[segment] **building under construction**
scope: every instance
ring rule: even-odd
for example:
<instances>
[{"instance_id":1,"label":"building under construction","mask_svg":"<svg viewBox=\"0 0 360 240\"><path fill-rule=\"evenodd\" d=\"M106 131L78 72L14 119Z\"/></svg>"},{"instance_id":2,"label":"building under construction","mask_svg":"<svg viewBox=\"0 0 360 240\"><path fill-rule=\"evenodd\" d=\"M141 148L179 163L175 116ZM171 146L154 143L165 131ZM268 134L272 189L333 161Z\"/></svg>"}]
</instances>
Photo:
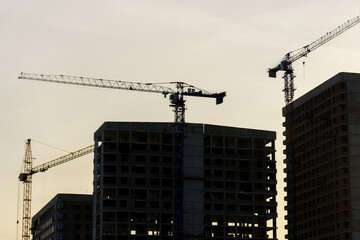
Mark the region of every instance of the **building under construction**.
<instances>
[{"instance_id":1,"label":"building under construction","mask_svg":"<svg viewBox=\"0 0 360 240\"><path fill-rule=\"evenodd\" d=\"M47 203L32 219L32 226L31 230L33 235L32 240L52 240L63 239L86 240L92 240L92 208L93 202L92 195L80 194L57 194L54 198Z\"/></svg>"},{"instance_id":2,"label":"building under construction","mask_svg":"<svg viewBox=\"0 0 360 240\"><path fill-rule=\"evenodd\" d=\"M275 132L200 124L186 124L184 145L183 184L183 219L184 239L277 239L276 232L276 191ZM174 174L174 123L119 122L106 122L95 132L94 188L93 239L102 240L145 239L173 240L174 230Z\"/></svg>"},{"instance_id":3,"label":"building under construction","mask_svg":"<svg viewBox=\"0 0 360 240\"><path fill-rule=\"evenodd\" d=\"M292 240L298 239L325 240L331 240L360 239L360 184L360 96L360 74L350 73L340 73L330 79L293 102L284 109L286 131L290 131L294 134L285 133L286 137L286 174L287 208L288 232L287 239Z\"/></svg>"}]
</instances>

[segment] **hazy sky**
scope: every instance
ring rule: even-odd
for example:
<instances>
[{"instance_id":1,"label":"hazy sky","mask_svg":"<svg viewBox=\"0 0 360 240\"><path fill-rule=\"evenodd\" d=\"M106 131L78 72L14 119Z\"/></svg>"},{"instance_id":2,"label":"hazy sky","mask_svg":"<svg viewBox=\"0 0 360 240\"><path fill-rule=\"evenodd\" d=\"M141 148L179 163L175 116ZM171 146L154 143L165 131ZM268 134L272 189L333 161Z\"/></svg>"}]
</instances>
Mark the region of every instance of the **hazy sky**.
<instances>
[{"instance_id":1,"label":"hazy sky","mask_svg":"<svg viewBox=\"0 0 360 240\"><path fill-rule=\"evenodd\" d=\"M18 178L24 155L25 140L29 138L70 151L74 151L93 143L93 132L105 121L173 121L173 115L167 99L157 94L72 86L38 82L16 79L21 72L73 75L141 82L156 82L183 81L207 90L228 92L223 105L216 106L213 99L187 99L186 121L277 131L278 188L278 239L284 240L284 211L282 133L283 82L281 78L271 79L267 77L267 69L276 65L286 53L306 45L359 14L360 1L316 0L291 1L279 0L227 0L223 1L207 0L179 0L175 1L137 0L78 1L60 0L46 1L0 0L0 107L1 111L0 130L2 137L0 141L1 160L0 239L15 239L17 214ZM301 95L341 71L360 72L360 24L311 53L308 58L299 60L294 66L297 76L295 83L297 87L296 96ZM92 155L51 169L47 172L33 175L33 215L57 193L92 193ZM34 166L49 161L66 153L33 142Z\"/></svg>"}]
</instances>

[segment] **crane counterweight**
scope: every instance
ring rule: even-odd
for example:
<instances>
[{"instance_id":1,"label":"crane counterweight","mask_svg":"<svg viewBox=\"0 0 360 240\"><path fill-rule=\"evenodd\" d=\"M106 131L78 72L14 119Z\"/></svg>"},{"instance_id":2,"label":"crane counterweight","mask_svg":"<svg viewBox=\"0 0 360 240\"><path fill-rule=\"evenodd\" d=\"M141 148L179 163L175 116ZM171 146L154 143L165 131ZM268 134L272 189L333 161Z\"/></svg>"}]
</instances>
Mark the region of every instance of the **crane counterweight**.
<instances>
[{"instance_id":1,"label":"crane counterweight","mask_svg":"<svg viewBox=\"0 0 360 240\"><path fill-rule=\"evenodd\" d=\"M19 177L19 180L23 182L26 181L29 174L24 173L20 173L18 179Z\"/></svg>"}]
</instances>

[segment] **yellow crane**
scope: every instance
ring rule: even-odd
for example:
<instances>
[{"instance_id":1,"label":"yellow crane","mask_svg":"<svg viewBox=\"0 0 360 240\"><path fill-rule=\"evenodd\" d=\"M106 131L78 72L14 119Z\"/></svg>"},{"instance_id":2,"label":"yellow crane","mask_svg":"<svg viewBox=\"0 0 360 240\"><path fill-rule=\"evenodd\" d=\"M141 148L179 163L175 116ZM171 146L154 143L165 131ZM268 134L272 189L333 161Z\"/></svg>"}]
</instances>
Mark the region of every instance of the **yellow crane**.
<instances>
[{"instance_id":1,"label":"yellow crane","mask_svg":"<svg viewBox=\"0 0 360 240\"><path fill-rule=\"evenodd\" d=\"M22 240L30 240L31 216L31 205L32 183L32 175L39 172L43 172L51 168L56 166L67 162L90 153L94 151L94 145L89 146L81 149L48 162L35 167L33 167L33 160L31 148L31 139L26 140L26 147L24 161L24 165L23 172L19 174L19 179L23 184L23 204L22 227Z\"/></svg>"}]
</instances>

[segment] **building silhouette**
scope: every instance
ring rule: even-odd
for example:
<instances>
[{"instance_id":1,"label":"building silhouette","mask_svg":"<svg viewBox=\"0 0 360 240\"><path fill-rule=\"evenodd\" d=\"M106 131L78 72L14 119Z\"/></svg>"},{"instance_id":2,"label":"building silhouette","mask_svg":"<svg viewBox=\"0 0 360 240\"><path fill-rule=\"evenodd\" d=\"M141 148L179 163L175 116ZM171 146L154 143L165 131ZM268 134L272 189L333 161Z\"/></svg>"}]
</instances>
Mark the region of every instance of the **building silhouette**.
<instances>
[{"instance_id":1,"label":"building silhouette","mask_svg":"<svg viewBox=\"0 0 360 240\"><path fill-rule=\"evenodd\" d=\"M275 132L201 124L186 124L184 148L184 196L183 200L184 210L184 239L277 239L276 232L276 189ZM94 183L93 237L97 240L156 239L164 240L173 239L174 197L174 123L122 122L106 122L95 132Z\"/></svg>"},{"instance_id":2,"label":"building silhouette","mask_svg":"<svg viewBox=\"0 0 360 240\"><path fill-rule=\"evenodd\" d=\"M92 212L93 200L92 195L78 194L58 194L41 209L32 219L32 229L33 240L91 240L92 238Z\"/></svg>"},{"instance_id":3,"label":"building silhouette","mask_svg":"<svg viewBox=\"0 0 360 240\"><path fill-rule=\"evenodd\" d=\"M286 129L285 133L286 157L285 162L287 201L287 226L288 232L287 239L292 240L306 239L317 240L331 240L360 239L360 129L360 74L350 73L340 73L330 79L304 95L283 109Z\"/></svg>"}]
</instances>

